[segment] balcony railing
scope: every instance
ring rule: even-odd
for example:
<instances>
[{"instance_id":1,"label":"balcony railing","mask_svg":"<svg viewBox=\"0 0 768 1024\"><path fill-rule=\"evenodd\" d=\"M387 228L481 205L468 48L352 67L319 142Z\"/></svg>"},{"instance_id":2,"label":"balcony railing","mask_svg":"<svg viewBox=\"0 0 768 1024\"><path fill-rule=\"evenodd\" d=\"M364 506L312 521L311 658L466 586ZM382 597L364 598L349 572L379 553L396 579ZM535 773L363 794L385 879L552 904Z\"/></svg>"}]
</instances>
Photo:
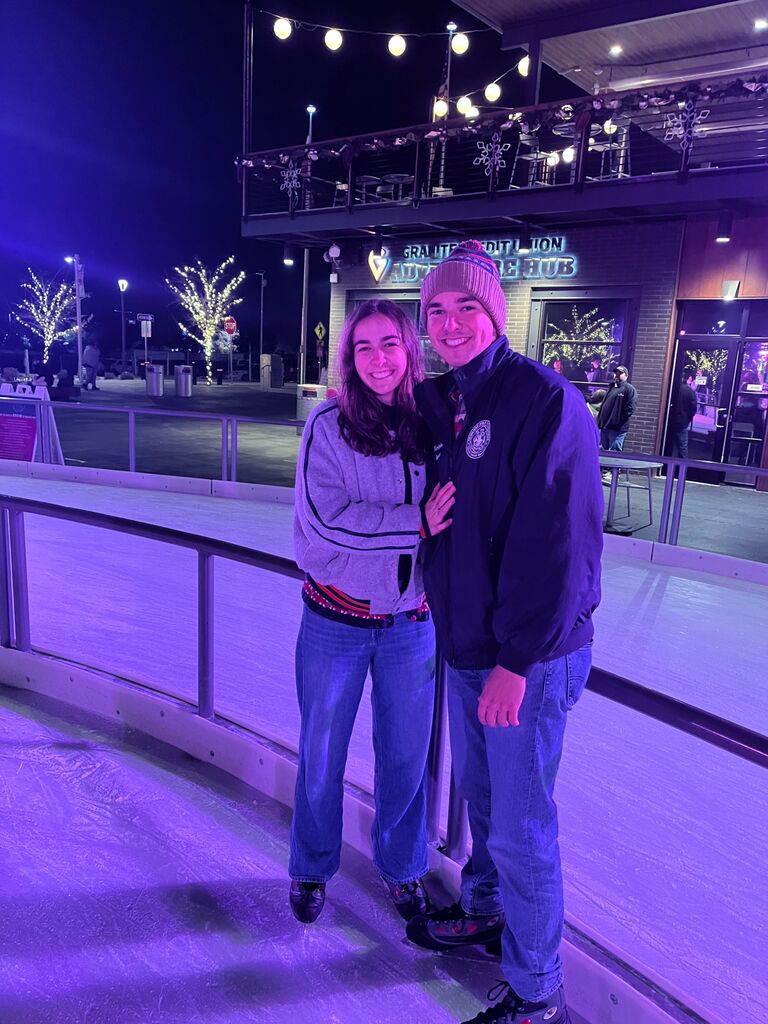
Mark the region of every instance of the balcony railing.
<instances>
[{"instance_id":1,"label":"balcony railing","mask_svg":"<svg viewBox=\"0 0 768 1024\"><path fill-rule=\"evenodd\" d=\"M494 108L471 120L454 119L393 130L247 154L238 159L243 188L243 217L282 213L302 217L312 210L413 206L454 197L492 196L513 191L570 188L578 191L602 183L675 176L683 183L692 175L727 169L761 166L768 160L768 74L745 79L698 81L625 93L603 94L528 108Z\"/></svg>"}]
</instances>

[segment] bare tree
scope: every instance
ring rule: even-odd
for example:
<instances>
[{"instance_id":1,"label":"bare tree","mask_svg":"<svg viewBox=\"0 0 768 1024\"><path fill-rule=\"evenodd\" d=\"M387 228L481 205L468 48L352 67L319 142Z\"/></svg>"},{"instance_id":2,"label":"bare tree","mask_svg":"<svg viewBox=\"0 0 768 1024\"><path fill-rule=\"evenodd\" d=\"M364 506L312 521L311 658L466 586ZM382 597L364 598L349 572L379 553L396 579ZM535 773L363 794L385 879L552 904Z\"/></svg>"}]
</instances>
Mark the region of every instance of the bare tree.
<instances>
[{"instance_id":1,"label":"bare tree","mask_svg":"<svg viewBox=\"0 0 768 1024\"><path fill-rule=\"evenodd\" d=\"M27 293L13 312L14 318L42 339L44 344L43 361L47 362L50 348L55 341L72 329L74 319L75 295L73 285L62 283L57 286L55 280L40 279L32 270L28 268L30 280L22 282L21 286Z\"/></svg>"},{"instance_id":2,"label":"bare tree","mask_svg":"<svg viewBox=\"0 0 768 1024\"><path fill-rule=\"evenodd\" d=\"M227 259L211 274L199 259L194 266L174 267L175 279L166 279L166 283L185 311L188 321L187 325L179 323L179 327L202 347L205 357L208 384L213 382L212 359L218 335L222 328L223 321L233 307L244 300L233 296L245 277L244 272L237 272L230 278L228 272L235 259L233 255Z\"/></svg>"}]
</instances>

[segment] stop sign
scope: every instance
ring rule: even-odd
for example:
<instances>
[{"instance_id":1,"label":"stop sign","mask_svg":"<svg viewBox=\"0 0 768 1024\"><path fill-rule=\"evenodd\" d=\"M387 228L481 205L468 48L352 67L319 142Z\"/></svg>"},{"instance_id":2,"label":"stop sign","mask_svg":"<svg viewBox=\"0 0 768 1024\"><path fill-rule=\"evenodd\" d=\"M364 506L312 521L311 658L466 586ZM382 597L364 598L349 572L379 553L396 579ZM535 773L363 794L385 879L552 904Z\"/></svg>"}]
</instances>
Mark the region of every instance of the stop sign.
<instances>
[{"instance_id":1,"label":"stop sign","mask_svg":"<svg viewBox=\"0 0 768 1024\"><path fill-rule=\"evenodd\" d=\"M224 331L229 335L235 335L237 328L237 324L236 319L232 316L228 316L223 320Z\"/></svg>"}]
</instances>

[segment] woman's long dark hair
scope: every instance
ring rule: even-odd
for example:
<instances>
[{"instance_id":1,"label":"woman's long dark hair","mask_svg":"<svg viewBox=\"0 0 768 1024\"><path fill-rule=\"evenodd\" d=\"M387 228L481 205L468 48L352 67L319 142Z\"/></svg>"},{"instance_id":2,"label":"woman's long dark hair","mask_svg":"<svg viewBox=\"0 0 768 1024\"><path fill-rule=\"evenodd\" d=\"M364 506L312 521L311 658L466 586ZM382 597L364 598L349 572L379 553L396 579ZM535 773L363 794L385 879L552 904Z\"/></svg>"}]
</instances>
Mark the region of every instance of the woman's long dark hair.
<instances>
[{"instance_id":1,"label":"woman's long dark hair","mask_svg":"<svg viewBox=\"0 0 768 1024\"><path fill-rule=\"evenodd\" d=\"M346 319L340 336L336 367L340 382L339 405L339 424L342 437L356 451L364 455L382 456L399 451L409 462L421 464L425 461L425 430L416 409L413 393L414 385L424 378L424 357L416 326L396 304L389 300L374 299L363 302ZM406 371L395 393L393 408L397 411L399 421L395 437L392 437L383 415L382 404L373 391L364 384L357 372L354 361L354 333L360 321L377 314L383 315L391 321L404 346L407 359Z\"/></svg>"}]
</instances>

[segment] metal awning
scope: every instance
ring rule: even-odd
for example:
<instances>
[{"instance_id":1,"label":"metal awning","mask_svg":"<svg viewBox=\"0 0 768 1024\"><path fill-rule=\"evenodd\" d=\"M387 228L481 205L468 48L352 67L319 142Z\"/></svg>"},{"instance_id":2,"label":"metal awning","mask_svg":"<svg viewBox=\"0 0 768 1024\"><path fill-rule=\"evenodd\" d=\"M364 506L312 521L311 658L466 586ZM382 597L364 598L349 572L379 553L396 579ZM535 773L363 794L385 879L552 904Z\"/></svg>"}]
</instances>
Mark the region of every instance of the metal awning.
<instances>
[{"instance_id":1,"label":"metal awning","mask_svg":"<svg viewBox=\"0 0 768 1024\"><path fill-rule=\"evenodd\" d=\"M502 34L502 48L526 47L535 40L542 41L542 61L589 93L595 89L631 89L684 77L722 73L746 73L768 65L768 31L755 31L755 20L768 17L768 4L763 0L730 0L727 4L713 0L646 0L636 4L598 0L537 0L534 17L529 0L455 0L458 5ZM622 46L622 54L613 58L609 51L614 44Z\"/></svg>"}]
</instances>

